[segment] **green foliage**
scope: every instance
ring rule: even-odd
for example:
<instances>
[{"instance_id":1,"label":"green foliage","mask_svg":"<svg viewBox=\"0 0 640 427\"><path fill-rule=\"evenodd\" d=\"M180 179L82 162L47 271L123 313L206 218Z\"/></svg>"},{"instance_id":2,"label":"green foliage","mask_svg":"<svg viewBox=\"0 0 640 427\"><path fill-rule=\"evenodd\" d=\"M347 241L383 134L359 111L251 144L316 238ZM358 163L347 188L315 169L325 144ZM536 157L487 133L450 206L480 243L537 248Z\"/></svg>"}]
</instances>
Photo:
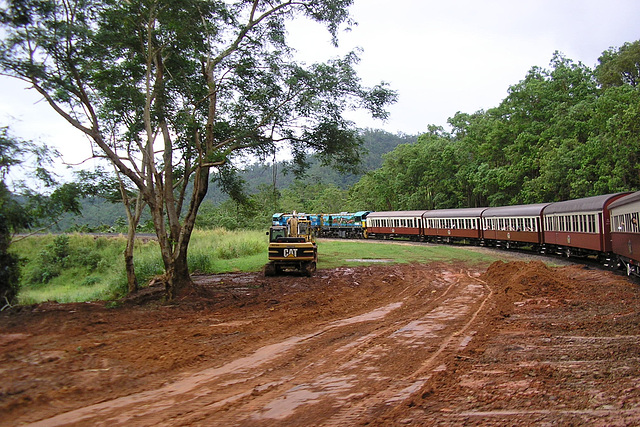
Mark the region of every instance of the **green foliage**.
<instances>
[{"instance_id":1,"label":"green foliage","mask_svg":"<svg viewBox=\"0 0 640 427\"><path fill-rule=\"evenodd\" d=\"M152 213L167 274L176 274L171 286L187 282L184 266L195 217L207 191L211 169L236 167L234 161L251 155L263 160L285 146L293 155L296 170L306 163L307 154L315 152L323 164L331 164L342 170L351 170L361 157L361 139L353 123L345 118L345 111L363 109L376 118L387 118L386 106L396 101L396 94L383 83L365 88L355 70L359 59L355 51L320 64L297 64L287 43L286 22L302 16L326 26L335 44L339 30L352 25L348 10L354 0L250 1L185 0L181 1L45 0L36 2L9 2L0 12L2 27L0 49L0 73L29 82L66 121L85 134L114 167L137 187L137 191Z\"/></svg>"},{"instance_id":2,"label":"green foliage","mask_svg":"<svg viewBox=\"0 0 640 427\"><path fill-rule=\"evenodd\" d=\"M60 184L56 181L55 176L48 168L51 164L52 158L57 154L44 146L39 146L29 141L25 141L12 136L7 127L0 127L0 304L11 303L17 293L20 270L19 258L8 251L12 238L12 234L44 223L56 221L64 212L79 213L79 206L80 189L73 184ZM24 181L14 180L9 184L5 180L11 171L16 175L24 176ZM47 276L56 272L50 271L42 273ZM40 186L40 191L29 186Z\"/></svg>"},{"instance_id":3,"label":"green foliage","mask_svg":"<svg viewBox=\"0 0 640 427\"><path fill-rule=\"evenodd\" d=\"M65 270L72 269L76 269L92 273L96 271L102 259L100 253L94 249L84 246L70 247L70 238L67 234L56 236L53 241L44 247L39 253L34 266L29 272L26 278L27 282L32 285L44 284L48 283L54 278L59 276Z\"/></svg>"},{"instance_id":4,"label":"green foliage","mask_svg":"<svg viewBox=\"0 0 640 427\"><path fill-rule=\"evenodd\" d=\"M16 243L12 248L12 256L23 260L24 274L21 278L18 294L18 301L23 304L35 303L49 300L63 302L116 299L127 294L127 280L124 268L123 253L126 243L125 237L97 237L76 234L36 236ZM222 229L195 231L188 257L190 271L207 274L235 271L258 271L266 263L267 241L263 231L230 231ZM157 242L137 240L135 246L135 268L141 284L149 283L154 277L164 274L164 266Z\"/></svg>"},{"instance_id":5,"label":"green foliage","mask_svg":"<svg viewBox=\"0 0 640 427\"><path fill-rule=\"evenodd\" d=\"M600 83L603 87L607 87L629 85L636 88L640 82L640 41L635 41L631 43L626 43L618 49L612 48L604 52L599 59L599 65L596 70L596 75Z\"/></svg>"},{"instance_id":6,"label":"green foliage","mask_svg":"<svg viewBox=\"0 0 640 427\"><path fill-rule=\"evenodd\" d=\"M603 54L599 68L594 71L557 53L553 57L550 70L533 67L523 80L509 88L509 94L497 107L472 114L458 113L449 120L452 127L451 135L433 127L414 144L401 145L385 157L381 168L364 176L350 191L351 201L373 210L427 209L506 205L555 201L632 190L640 188L640 92L636 84L638 41L617 50L613 49Z\"/></svg>"}]
</instances>

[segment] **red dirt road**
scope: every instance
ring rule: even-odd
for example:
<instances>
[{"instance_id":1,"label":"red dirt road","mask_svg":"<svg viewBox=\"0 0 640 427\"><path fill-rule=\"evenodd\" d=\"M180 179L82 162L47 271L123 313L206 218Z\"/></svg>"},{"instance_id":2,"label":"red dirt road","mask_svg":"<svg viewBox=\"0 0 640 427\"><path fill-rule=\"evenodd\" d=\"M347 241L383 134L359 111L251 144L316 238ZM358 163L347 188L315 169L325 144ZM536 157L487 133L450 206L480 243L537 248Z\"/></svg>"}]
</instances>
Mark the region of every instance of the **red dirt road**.
<instances>
[{"instance_id":1,"label":"red dirt road","mask_svg":"<svg viewBox=\"0 0 640 427\"><path fill-rule=\"evenodd\" d=\"M265 278L252 274L197 277L204 290L168 305L134 302L110 309L101 304L45 304L0 314L0 425L200 425L204 426L391 425L639 425L640 417L640 287L608 272L572 266L549 269L540 262L497 263L488 269L444 264L365 267L319 271L314 278L286 277Z\"/></svg>"}]
</instances>

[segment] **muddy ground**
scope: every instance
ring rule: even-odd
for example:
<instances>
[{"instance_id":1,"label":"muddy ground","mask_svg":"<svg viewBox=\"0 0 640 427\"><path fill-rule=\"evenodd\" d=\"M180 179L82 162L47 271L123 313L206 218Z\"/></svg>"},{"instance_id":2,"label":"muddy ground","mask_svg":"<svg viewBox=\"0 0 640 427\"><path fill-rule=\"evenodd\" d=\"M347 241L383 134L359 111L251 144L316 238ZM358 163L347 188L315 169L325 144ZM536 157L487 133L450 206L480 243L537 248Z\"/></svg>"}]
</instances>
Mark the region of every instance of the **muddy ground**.
<instances>
[{"instance_id":1,"label":"muddy ground","mask_svg":"<svg viewBox=\"0 0 640 427\"><path fill-rule=\"evenodd\" d=\"M254 273L196 277L203 290L168 304L158 303L150 293L112 309L100 304L41 304L0 313L0 425L109 425L198 426L499 425L640 425L640 287L623 277L578 264L551 268L540 262L516 261L483 266L439 264L360 267L318 271L315 277L262 277Z\"/></svg>"}]
</instances>

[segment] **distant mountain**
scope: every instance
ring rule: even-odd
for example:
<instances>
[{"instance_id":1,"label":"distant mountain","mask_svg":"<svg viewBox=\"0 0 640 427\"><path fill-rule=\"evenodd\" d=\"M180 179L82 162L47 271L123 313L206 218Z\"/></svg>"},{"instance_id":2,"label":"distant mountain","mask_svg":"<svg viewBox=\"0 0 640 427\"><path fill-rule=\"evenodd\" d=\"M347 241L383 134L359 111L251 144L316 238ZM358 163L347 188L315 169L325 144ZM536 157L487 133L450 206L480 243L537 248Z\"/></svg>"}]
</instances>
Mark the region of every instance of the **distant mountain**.
<instances>
[{"instance_id":1,"label":"distant mountain","mask_svg":"<svg viewBox=\"0 0 640 427\"><path fill-rule=\"evenodd\" d=\"M394 134L381 130L366 129L361 132L364 140L363 150L365 154L362 159L361 168L362 174L349 174L341 173L330 167L322 166L319 160L313 156L310 157L310 165L302 180L315 183L332 184L342 189L346 189L356 183L364 173L381 168L383 155L394 150L399 144L414 143L417 139L417 135ZM276 171L275 178L277 188L281 189L289 187L296 178L293 173L287 173L290 169L286 162L278 162L274 165L258 163L253 164L241 171L240 175L246 184L247 192L251 194L257 192L260 187L265 185L272 186L274 179L274 167ZM207 199L219 203L227 198L217 186L211 186Z\"/></svg>"},{"instance_id":2,"label":"distant mountain","mask_svg":"<svg viewBox=\"0 0 640 427\"><path fill-rule=\"evenodd\" d=\"M57 229L64 230L85 225L93 228L103 225L111 226L117 223L124 225L126 216L123 207L119 204L112 204L101 198L87 198L82 203L82 215L75 217L70 215L65 217L58 225ZM383 155L394 150L399 144L414 143L417 139L417 135L392 134L381 130L368 129L361 132L364 139L362 163L361 168L363 174L381 167ZM303 180L315 183L332 184L342 189L346 189L357 182L362 175L340 173L330 167L322 166L317 158L310 156L310 165ZM250 194L258 192L261 186L272 186L274 178L274 165L255 163L242 170L240 174L246 185L246 192ZM288 169L286 162L279 162L275 164L276 174L276 188L283 189L289 187L295 180L293 173L285 173ZM226 201L228 196L214 183L210 188L206 199L216 204ZM150 217L144 214L142 224Z\"/></svg>"}]
</instances>

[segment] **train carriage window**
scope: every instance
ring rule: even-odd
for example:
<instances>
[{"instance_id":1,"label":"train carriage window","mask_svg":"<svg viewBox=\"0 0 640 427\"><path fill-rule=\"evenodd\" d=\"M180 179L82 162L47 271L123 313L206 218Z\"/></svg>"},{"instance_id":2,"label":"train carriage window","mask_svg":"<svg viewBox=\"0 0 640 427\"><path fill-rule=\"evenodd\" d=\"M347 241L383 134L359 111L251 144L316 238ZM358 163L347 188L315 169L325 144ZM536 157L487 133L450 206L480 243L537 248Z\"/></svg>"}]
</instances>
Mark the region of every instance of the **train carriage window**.
<instances>
[{"instance_id":1,"label":"train carriage window","mask_svg":"<svg viewBox=\"0 0 640 427\"><path fill-rule=\"evenodd\" d=\"M631 225L632 227L632 232L637 233L639 232L639 215L636 211L636 213L632 213Z\"/></svg>"}]
</instances>

